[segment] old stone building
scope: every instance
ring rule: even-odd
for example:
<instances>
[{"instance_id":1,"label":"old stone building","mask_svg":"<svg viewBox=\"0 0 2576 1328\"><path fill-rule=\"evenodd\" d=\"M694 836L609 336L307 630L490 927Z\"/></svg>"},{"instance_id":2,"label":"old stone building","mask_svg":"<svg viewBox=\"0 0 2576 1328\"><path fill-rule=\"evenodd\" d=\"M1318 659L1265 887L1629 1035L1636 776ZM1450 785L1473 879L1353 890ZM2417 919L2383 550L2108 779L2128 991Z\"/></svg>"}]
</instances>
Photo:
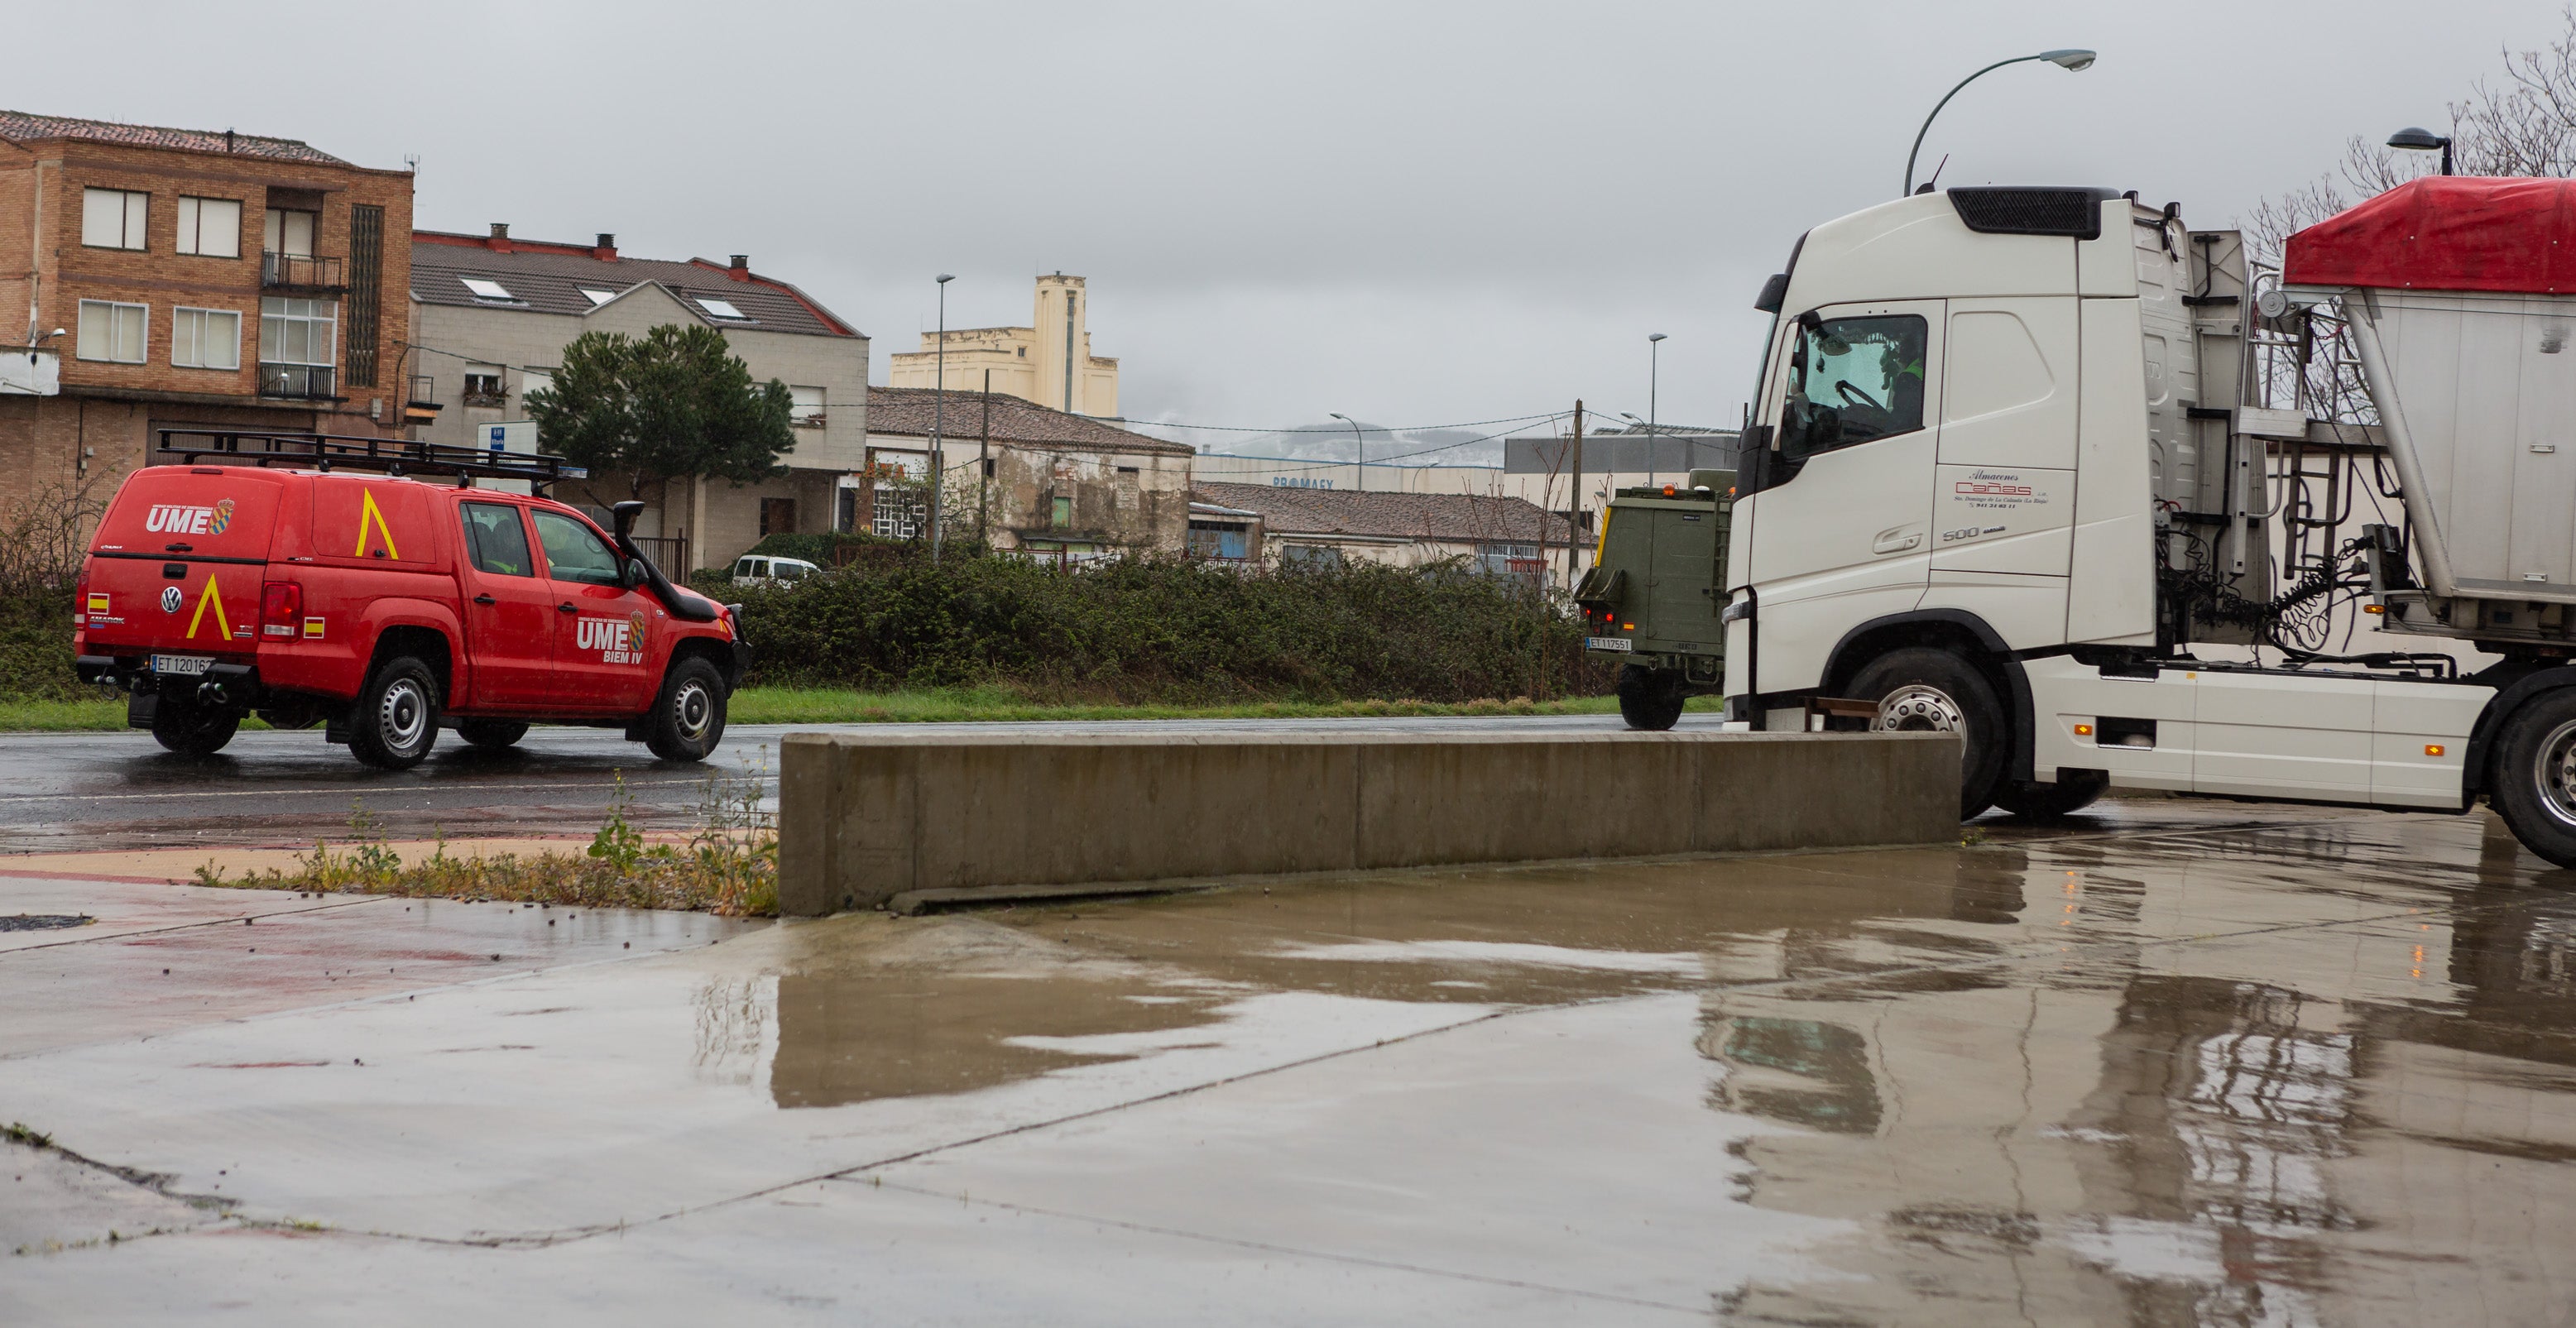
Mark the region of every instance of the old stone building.
<instances>
[{"instance_id":1,"label":"old stone building","mask_svg":"<svg viewBox=\"0 0 2576 1328\"><path fill-rule=\"evenodd\" d=\"M37 495L83 489L102 502L125 472L155 462L162 430L222 430L402 436L405 316L400 296L410 281L412 173L358 166L297 140L217 130L178 129L0 111L0 360L12 363L0 384L0 513Z\"/></svg>"},{"instance_id":2,"label":"old stone building","mask_svg":"<svg viewBox=\"0 0 2576 1328\"><path fill-rule=\"evenodd\" d=\"M1184 548L1188 530L1193 449L1002 394L948 391L944 399L930 389L875 388L870 391L869 442L871 472L921 473L927 463L934 426L943 430L945 506L954 540L980 536L995 549L1070 559L1134 549L1176 553ZM890 520L861 520L856 527L897 535L914 533ZM852 496L876 517L880 491L891 499L897 485Z\"/></svg>"},{"instance_id":3,"label":"old stone building","mask_svg":"<svg viewBox=\"0 0 2576 1328\"><path fill-rule=\"evenodd\" d=\"M1198 509L1191 520L1193 545L1205 556L1257 563L1369 561L1411 567L1457 558L1472 570L1538 582L1564 562L1569 530L1565 517L1517 497L1448 493L1359 492L1202 480L1191 486Z\"/></svg>"}]
</instances>

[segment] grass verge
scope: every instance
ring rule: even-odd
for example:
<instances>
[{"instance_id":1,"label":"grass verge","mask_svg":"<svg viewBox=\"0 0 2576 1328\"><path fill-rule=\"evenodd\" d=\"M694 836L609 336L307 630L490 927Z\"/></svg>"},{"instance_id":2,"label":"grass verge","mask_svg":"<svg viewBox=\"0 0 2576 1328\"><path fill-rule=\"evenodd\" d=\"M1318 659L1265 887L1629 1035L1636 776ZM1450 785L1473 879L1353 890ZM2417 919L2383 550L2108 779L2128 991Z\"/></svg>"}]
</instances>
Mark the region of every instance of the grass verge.
<instances>
[{"instance_id":1,"label":"grass verge","mask_svg":"<svg viewBox=\"0 0 2576 1328\"><path fill-rule=\"evenodd\" d=\"M701 911L728 916L777 915L777 845L774 815L761 810L763 779L728 780L710 773L701 794L696 827L684 844L649 844L627 818L633 806L620 776L604 822L585 853L498 854L479 857L447 855L443 841L428 857L407 863L383 842L380 823L360 802L353 805L350 838L339 846L320 840L292 872L275 869L232 877L211 862L197 869L194 883L212 887L289 890L585 906Z\"/></svg>"}]
</instances>

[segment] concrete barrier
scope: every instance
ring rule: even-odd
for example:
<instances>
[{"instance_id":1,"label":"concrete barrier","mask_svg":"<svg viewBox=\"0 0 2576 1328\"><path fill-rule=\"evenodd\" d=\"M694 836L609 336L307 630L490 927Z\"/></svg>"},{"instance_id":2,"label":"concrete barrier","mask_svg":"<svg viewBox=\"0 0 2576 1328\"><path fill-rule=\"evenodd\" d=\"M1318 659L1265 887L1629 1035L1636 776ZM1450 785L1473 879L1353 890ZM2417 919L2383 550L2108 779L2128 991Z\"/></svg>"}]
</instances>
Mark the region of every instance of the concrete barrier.
<instances>
[{"instance_id":1,"label":"concrete barrier","mask_svg":"<svg viewBox=\"0 0 2576 1328\"><path fill-rule=\"evenodd\" d=\"M1564 733L1068 734L1058 737L908 731L789 735L781 744L780 911L798 917L877 905L902 892L973 887L1122 882L1433 865L1936 842L1957 836L1957 740L1948 734Z\"/></svg>"}]
</instances>

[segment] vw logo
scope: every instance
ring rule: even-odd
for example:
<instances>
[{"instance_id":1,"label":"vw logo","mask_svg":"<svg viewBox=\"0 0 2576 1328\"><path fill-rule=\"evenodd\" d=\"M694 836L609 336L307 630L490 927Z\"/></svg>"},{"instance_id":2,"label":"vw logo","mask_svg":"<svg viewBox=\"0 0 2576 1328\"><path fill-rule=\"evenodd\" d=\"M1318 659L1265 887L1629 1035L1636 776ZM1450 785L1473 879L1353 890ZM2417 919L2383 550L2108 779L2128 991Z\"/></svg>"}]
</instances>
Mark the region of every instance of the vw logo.
<instances>
[{"instance_id":1,"label":"vw logo","mask_svg":"<svg viewBox=\"0 0 2576 1328\"><path fill-rule=\"evenodd\" d=\"M164 586L160 599L161 607L165 613L174 614L180 610L183 602L182 590L176 585Z\"/></svg>"}]
</instances>

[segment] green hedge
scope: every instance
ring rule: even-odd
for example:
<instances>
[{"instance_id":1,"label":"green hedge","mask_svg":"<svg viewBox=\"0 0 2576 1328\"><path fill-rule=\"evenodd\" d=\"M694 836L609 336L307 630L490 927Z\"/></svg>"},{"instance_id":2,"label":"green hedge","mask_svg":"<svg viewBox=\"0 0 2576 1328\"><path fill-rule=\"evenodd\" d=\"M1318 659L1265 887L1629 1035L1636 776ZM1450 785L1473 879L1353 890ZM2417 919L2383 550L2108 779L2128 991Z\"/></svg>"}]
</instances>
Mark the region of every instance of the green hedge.
<instances>
[{"instance_id":1,"label":"green hedge","mask_svg":"<svg viewBox=\"0 0 2576 1328\"><path fill-rule=\"evenodd\" d=\"M71 646L73 595L66 590L58 592L39 592L0 598L0 698L15 700L65 700L94 697L98 693L79 684L73 672L73 652Z\"/></svg>"},{"instance_id":2,"label":"green hedge","mask_svg":"<svg viewBox=\"0 0 2576 1328\"><path fill-rule=\"evenodd\" d=\"M1251 699L1322 701L1377 698L1446 702L1607 692L1613 672L1582 655L1580 622L1538 591L1446 567L1410 571L1374 565L1242 571L1178 560L1121 559L1072 570L1004 557L954 553L935 566L915 543L792 587L700 586L705 592L743 604L756 681L764 685L882 688L1008 684L1040 695L1174 703Z\"/></svg>"},{"instance_id":3,"label":"green hedge","mask_svg":"<svg viewBox=\"0 0 2576 1328\"><path fill-rule=\"evenodd\" d=\"M813 580L778 588L735 587L705 576L697 587L725 602L742 602L757 684L881 689L1001 684L1040 698L1179 704L1248 700L1415 700L1444 702L1605 694L1614 674L1582 655L1580 622L1538 593L1508 582L1438 568L1414 571L1370 565L1246 572L1171 560L1117 560L1072 570L995 556L953 554L935 567L918 545L907 543ZM0 699L74 699L92 695L72 675L69 592L0 598Z\"/></svg>"}]
</instances>

